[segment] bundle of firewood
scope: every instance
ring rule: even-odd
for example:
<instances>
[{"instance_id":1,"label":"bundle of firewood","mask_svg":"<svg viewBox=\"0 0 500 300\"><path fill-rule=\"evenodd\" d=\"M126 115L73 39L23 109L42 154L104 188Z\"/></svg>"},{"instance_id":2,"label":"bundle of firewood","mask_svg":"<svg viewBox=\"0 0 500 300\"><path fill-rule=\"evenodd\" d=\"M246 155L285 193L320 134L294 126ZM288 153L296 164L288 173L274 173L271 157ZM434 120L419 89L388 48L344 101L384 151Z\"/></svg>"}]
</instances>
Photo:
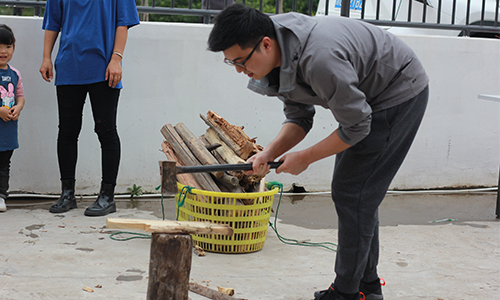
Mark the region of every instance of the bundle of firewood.
<instances>
[{"instance_id":1,"label":"bundle of firewood","mask_svg":"<svg viewBox=\"0 0 500 300\"><path fill-rule=\"evenodd\" d=\"M178 166L208 165L245 163L248 158L264 149L256 143L255 138L251 139L244 132L242 127L232 125L214 112L208 111L207 116L199 115L208 126L206 132L198 138L182 123L175 125L167 124L162 127L161 132L166 139L162 144L162 149L168 160L176 161ZM177 180L184 185L188 185L197 189L221 192L238 192L236 193L263 191L263 176L246 175L241 171L225 172L199 173L177 174Z\"/></svg>"}]
</instances>

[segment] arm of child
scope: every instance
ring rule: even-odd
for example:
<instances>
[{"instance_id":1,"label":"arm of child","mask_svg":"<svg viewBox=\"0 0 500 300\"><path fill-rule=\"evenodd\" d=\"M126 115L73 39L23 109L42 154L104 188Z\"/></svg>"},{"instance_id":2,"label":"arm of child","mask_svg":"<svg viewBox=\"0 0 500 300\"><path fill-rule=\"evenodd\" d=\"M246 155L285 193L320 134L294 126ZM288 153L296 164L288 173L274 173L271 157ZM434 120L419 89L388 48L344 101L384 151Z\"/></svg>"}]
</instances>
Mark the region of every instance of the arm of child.
<instances>
[{"instance_id":1,"label":"arm of child","mask_svg":"<svg viewBox=\"0 0 500 300\"><path fill-rule=\"evenodd\" d=\"M20 113L24 107L25 102L25 98L23 97L17 97L16 102L18 103L10 109L10 116L11 120L18 120L20 115Z\"/></svg>"},{"instance_id":2,"label":"arm of child","mask_svg":"<svg viewBox=\"0 0 500 300\"><path fill-rule=\"evenodd\" d=\"M11 120L18 120L20 113L24 107L25 103L25 98L23 82L22 77L19 71L13 67L11 67L17 74L19 78L17 83L16 90L16 101L14 106L12 106L9 110L9 116Z\"/></svg>"}]
</instances>

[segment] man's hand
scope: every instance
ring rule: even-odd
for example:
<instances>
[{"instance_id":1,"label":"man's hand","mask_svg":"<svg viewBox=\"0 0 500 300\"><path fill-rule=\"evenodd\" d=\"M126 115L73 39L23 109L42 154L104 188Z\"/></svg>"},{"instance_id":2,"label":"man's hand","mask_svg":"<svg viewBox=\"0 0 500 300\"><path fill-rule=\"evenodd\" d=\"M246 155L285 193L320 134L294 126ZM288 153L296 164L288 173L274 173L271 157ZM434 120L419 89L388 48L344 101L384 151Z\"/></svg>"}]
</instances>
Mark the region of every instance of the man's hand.
<instances>
[{"instance_id":1,"label":"man's hand","mask_svg":"<svg viewBox=\"0 0 500 300\"><path fill-rule=\"evenodd\" d=\"M269 173L270 171L270 167L267 163L274 161L274 157L271 157L268 152L264 150L264 151L258 153L254 155L247 160L247 163L252 163L253 167L253 170L244 172L247 175L252 175L263 176Z\"/></svg>"},{"instance_id":2,"label":"man's hand","mask_svg":"<svg viewBox=\"0 0 500 300\"><path fill-rule=\"evenodd\" d=\"M288 173L294 175L298 175L307 169L309 165L319 160L341 152L352 146L342 141L338 135L338 131L336 129L331 135L314 145L301 151L291 152L284 155L278 160L284 162L280 167L276 169L276 173ZM253 171L246 172L246 174L265 175L270 169L267 163L273 161L277 158L272 153L278 153L281 151L271 151L276 147L268 147L261 152L251 157L247 162L251 162L253 165ZM282 145L286 139L276 139L271 144ZM281 134L282 138L291 135ZM293 124L288 126L288 129L293 128Z\"/></svg>"},{"instance_id":3,"label":"man's hand","mask_svg":"<svg viewBox=\"0 0 500 300\"><path fill-rule=\"evenodd\" d=\"M294 152L288 153L281 157L279 161L283 161L283 163L280 167L276 169L276 174L284 173L288 173L294 175L298 175L307 169L310 163L304 156L303 152L299 151L300 152Z\"/></svg>"},{"instance_id":4,"label":"man's hand","mask_svg":"<svg viewBox=\"0 0 500 300\"><path fill-rule=\"evenodd\" d=\"M284 162L281 166L276 169L276 174L283 173L288 173L294 175L298 175L308 168L310 163L307 161L303 155L303 152L293 152L286 154L278 160ZM263 176L269 173L270 169L268 162L274 161L274 158L264 151L253 156L247 160L247 163L252 163L253 167L253 171L246 171L245 174L250 175L254 175Z\"/></svg>"},{"instance_id":5,"label":"man's hand","mask_svg":"<svg viewBox=\"0 0 500 300\"><path fill-rule=\"evenodd\" d=\"M253 164L253 171L248 171L244 173L250 176L250 174L263 176L269 172L270 168L267 163L275 161L275 159L295 146L306 136L306 133L300 126L293 123L285 123L276 137L263 151L256 154L246 161ZM282 164L280 167L276 169L276 173L287 172ZM283 162L283 159L279 160ZM290 164L295 162L289 162ZM290 168L289 164L288 168Z\"/></svg>"}]
</instances>

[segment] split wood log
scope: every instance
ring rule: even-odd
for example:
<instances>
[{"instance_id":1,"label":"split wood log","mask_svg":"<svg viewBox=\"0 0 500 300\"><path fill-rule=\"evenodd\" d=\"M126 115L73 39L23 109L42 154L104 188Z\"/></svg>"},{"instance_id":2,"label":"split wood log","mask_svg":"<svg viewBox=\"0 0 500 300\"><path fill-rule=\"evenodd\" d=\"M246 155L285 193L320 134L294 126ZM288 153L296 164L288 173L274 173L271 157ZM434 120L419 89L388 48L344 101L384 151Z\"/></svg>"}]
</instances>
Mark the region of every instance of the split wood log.
<instances>
[{"instance_id":1,"label":"split wood log","mask_svg":"<svg viewBox=\"0 0 500 300\"><path fill-rule=\"evenodd\" d=\"M194 249L193 252L198 256L204 256L206 255L206 251L205 253L204 249L197 245L194 245Z\"/></svg>"},{"instance_id":2,"label":"split wood log","mask_svg":"<svg viewBox=\"0 0 500 300\"><path fill-rule=\"evenodd\" d=\"M176 175L177 179L181 184L193 187L197 189L202 189L202 188L198 183L193 175L194 174L186 173L181 173L183 174L178 174ZM163 151L168 159L168 160L175 161L177 166L181 166L183 165L175 154L172 147L171 146L168 142L164 141L161 145Z\"/></svg>"},{"instance_id":3,"label":"split wood log","mask_svg":"<svg viewBox=\"0 0 500 300\"><path fill-rule=\"evenodd\" d=\"M240 126L233 125L228 122L213 111L209 111L207 114L207 117L213 119L218 125L219 123L223 129L233 138L233 134L228 133L235 133L240 136L242 140L247 142L251 144L253 151L249 155L249 157L263 150L262 146L256 143L256 138L249 138L247 134L243 131L244 127ZM243 158L246 159L248 158Z\"/></svg>"},{"instance_id":4,"label":"split wood log","mask_svg":"<svg viewBox=\"0 0 500 300\"><path fill-rule=\"evenodd\" d=\"M194 135L183 123L177 123L174 127L177 132L184 142L188 147L197 159L204 165L215 165L219 163L215 157L208 151L203 143L197 138ZM229 175L224 172L211 172L224 186L228 188L232 191L239 188L239 180L233 176Z\"/></svg>"},{"instance_id":5,"label":"split wood log","mask_svg":"<svg viewBox=\"0 0 500 300\"><path fill-rule=\"evenodd\" d=\"M245 192L238 182L241 180L239 179L246 175L240 171L233 172L235 171L230 171L226 173L230 175L229 179L230 177L229 185L227 184L227 180L219 180L215 177L215 181L221 184L219 186L223 192L239 193L243 193ZM203 134L199 139L202 143L206 146L207 150L214 145L218 145L218 147L214 147L212 151L208 150L220 164L228 164L219 154L219 153L215 150L223 145L219 143L214 144L210 144Z\"/></svg>"},{"instance_id":6,"label":"split wood log","mask_svg":"<svg viewBox=\"0 0 500 300\"><path fill-rule=\"evenodd\" d=\"M261 193L265 191L266 189L266 178L267 177L263 176L259 183L259 193ZM264 202L264 198L263 197L259 197L259 199L257 201L259 204Z\"/></svg>"},{"instance_id":7,"label":"split wood log","mask_svg":"<svg viewBox=\"0 0 500 300\"><path fill-rule=\"evenodd\" d=\"M245 177L240 181L240 184L246 192L257 192L259 188L259 185L263 176L251 175L249 175Z\"/></svg>"},{"instance_id":8,"label":"split wood log","mask_svg":"<svg viewBox=\"0 0 500 300\"><path fill-rule=\"evenodd\" d=\"M191 267L192 251L192 237L188 234L175 234L153 233L151 239L149 275L147 294L147 299L152 300L171 299L188 300L189 286L189 280Z\"/></svg>"},{"instance_id":9,"label":"split wood log","mask_svg":"<svg viewBox=\"0 0 500 300\"><path fill-rule=\"evenodd\" d=\"M222 146L220 143L213 144L207 143L209 142L205 140L201 140L205 143L205 146L208 151L213 154L213 152L212 151ZM202 134L202 136L200 138L204 136Z\"/></svg>"},{"instance_id":10,"label":"split wood log","mask_svg":"<svg viewBox=\"0 0 500 300\"><path fill-rule=\"evenodd\" d=\"M230 125L227 121L217 115L211 111L209 111L206 117L200 114L200 117L204 120L207 125L215 131L220 138L225 143L240 157L245 160L253 154L255 153L254 145L250 142L248 137L241 129L237 130L235 126Z\"/></svg>"},{"instance_id":11,"label":"split wood log","mask_svg":"<svg viewBox=\"0 0 500 300\"><path fill-rule=\"evenodd\" d=\"M213 156L206 148L204 144L202 144L190 130L182 123L177 123L174 127L177 132L184 142L188 147L197 159L204 165L210 165L219 164L217 160ZM218 178L222 177L224 172L212 172L213 175Z\"/></svg>"},{"instance_id":12,"label":"split wood log","mask_svg":"<svg viewBox=\"0 0 500 300\"><path fill-rule=\"evenodd\" d=\"M216 182L220 184L219 186L222 192L239 193L243 193L245 192L240 185L240 177L237 176L236 172L227 172L227 179L223 180L218 180L218 178L214 178ZM226 164L225 160L215 151L216 148L210 152L220 164ZM207 140L204 135L200 136L200 141L206 146L208 151L209 146L218 145L218 149L222 144L210 144ZM246 175L242 172L241 173L242 175ZM229 181L229 184L226 183Z\"/></svg>"},{"instance_id":13,"label":"split wood log","mask_svg":"<svg viewBox=\"0 0 500 300\"><path fill-rule=\"evenodd\" d=\"M230 295L228 296L233 296L234 294L234 289L232 288L218 287L218 291L223 294Z\"/></svg>"},{"instance_id":14,"label":"split wood log","mask_svg":"<svg viewBox=\"0 0 500 300\"><path fill-rule=\"evenodd\" d=\"M217 144L217 143L221 144L221 147L216 148L214 151L216 152L224 159L225 163L230 164L245 163L245 160L238 156L217 134L214 129L210 128L208 128L205 133L204 136L209 143L213 144Z\"/></svg>"},{"instance_id":15,"label":"split wood log","mask_svg":"<svg viewBox=\"0 0 500 300\"><path fill-rule=\"evenodd\" d=\"M222 147L222 144L218 143L212 144L206 139L205 135L201 135L199 138L200 142L202 142L205 147L212 155L218 162L220 164L227 164L227 163L223 158L216 150L221 147Z\"/></svg>"},{"instance_id":16,"label":"split wood log","mask_svg":"<svg viewBox=\"0 0 500 300\"><path fill-rule=\"evenodd\" d=\"M231 150L228 145L223 142L217 134L212 128L208 128L204 135L207 140L211 143L220 143L223 145L215 150L221 155L224 160L231 164L244 163L246 162ZM228 173L235 176L238 178L243 189L248 192L254 192L254 188L258 182L260 182L264 176L248 175L241 171L236 171Z\"/></svg>"},{"instance_id":17,"label":"split wood log","mask_svg":"<svg viewBox=\"0 0 500 300\"><path fill-rule=\"evenodd\" d=\"M190 282L189 285L189 289L190 291L214 300L247 300L245 299L239 298L235 298L211 289L198 284L194 282Z\"/></svg>"},{"instance_id":18,"label":"split wood log","mask_svg":"<svg viewBox=\"0 0 500 300\"><path fill-rule=\"evenodd\" d=\"M153 233L200 234L213 234L229 236L233 235L233 229L227 224L221 224L206 222L180 221L154 220L131 219L113 218L107 218L107 228L144 230Z\"/></svg>"},{"instance_id":19,"label":"split wood log","mask_svg":"<svg viewBox=\"0 0 500 300\"><path fill-rule=\"evenodd\" d=\"M177 133L171 124L167 124L162 127L161 132L165 138L167 142L171 145L176 155L179 159L183 165L188 166L199 165L199 162L194 156L189 149L184 143L181 137ZM193 176L202 188L204 190L220 192L220 189L208 173L193 173Z\"/></svg>"},{"instance_id":20,"label":"split wood log","mask_svg":"<svg viewBox=\"0 0 500 300\"><path fill-rule=\"evenodd\" d=\"M262 151L262 146L256 144L254 139L251 139L243 132L242 127L235 126L230 124L224 119L212 111L208 111L207 116L199 115L205 122L215 133L222 142L226 145L239 157L244 160L256 153ZM236 173L231 172L231 174L237 176L240 181L240 184L246 192L252 192L256 191L257 187L263 176L250 175L240 176ZM211 139L213 134L209 133L207 138L212 144L214 140Z\"/></svg>"}]
</instances>

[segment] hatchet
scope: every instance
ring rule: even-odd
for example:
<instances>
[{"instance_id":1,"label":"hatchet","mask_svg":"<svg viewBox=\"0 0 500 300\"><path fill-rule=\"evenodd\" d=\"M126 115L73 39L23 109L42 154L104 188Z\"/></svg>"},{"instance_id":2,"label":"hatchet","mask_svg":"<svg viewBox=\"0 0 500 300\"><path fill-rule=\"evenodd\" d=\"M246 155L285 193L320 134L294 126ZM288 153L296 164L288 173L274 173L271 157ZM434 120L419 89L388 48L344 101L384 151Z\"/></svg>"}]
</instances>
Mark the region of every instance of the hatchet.
<instances>
[{"instance_id":1,"label":"hatchet","mask_svg":"<svg viewBox=\"0 0 500 300\"><path fill-rule=\"evenodd\" d=\"M177 194L178 192L176 174L187 173L219 172L232 171L248 171L253 169L251 163L231 164L208 165L186 166L176 166L176 161L160 161L161 185L161 194L165 196ZM275 169L279 167L283 162L269 162L268 164L271 169Z\"/></svg>"}]
</instances>

